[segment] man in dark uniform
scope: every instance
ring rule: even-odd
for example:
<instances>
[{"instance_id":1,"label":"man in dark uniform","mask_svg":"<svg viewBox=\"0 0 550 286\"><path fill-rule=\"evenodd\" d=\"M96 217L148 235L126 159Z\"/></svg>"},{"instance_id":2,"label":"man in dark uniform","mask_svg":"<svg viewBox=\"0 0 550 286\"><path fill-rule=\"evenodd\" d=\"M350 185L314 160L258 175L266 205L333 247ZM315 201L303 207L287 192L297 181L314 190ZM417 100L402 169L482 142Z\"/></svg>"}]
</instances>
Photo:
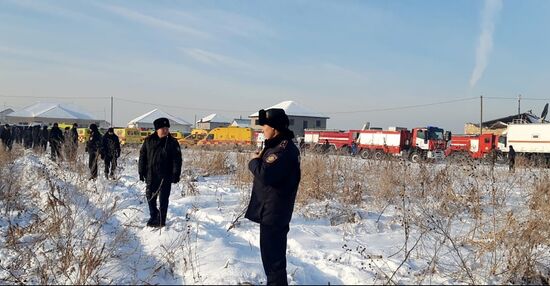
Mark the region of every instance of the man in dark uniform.
<instances>
[{"instance_id":1,"label":"man in dark uniform","mask_svg":"<svg viewBox=\"0 0 550 286\"><path fill-rule=\"evenodd\" d=\"M162 227L166 225L167 212L172 183L178 183L180 179L182 164L182 155L178 141L170 135L169 130L170 124L168 118L159 118L154 121L155 132L146 138L140 150L139 165L139 174L140 180L146 182L146 196L148 203L150 214L150 218L147 223L147 226L154 227ZM157 207L157 196L160 201L160 213Z\"/></svg>"},{"instance_id":2,"label":"man in dark uniform","mask_svg":"<svg viewBox=\"0 0 550 286\"><path fill-rule=\"evenodd\" d=\"M508 160L509 158L509 170L510 172L514 172L515 170L515 164L516 152L511 144L509 147Z\"/></svg>"},{"instance_id":3,"label":"man in dark uniform","mask_svg":"<svg viewBox=\"0 0 550 286\"><path fill-rule=\"evenodd\" d=\"M41 131L39 135L40 139L39 139L42 150L42 151L46 151L48 142L49 140L49 134L48 127L45 125Z\"/></svg>"},{"instance_id":4,"label":"man in dark uniform","mask_svg":"<svg viewBox=\"0 0 550 286\"><path fill-rule=\"evenodd\" d=\"M1 140L4 146L5 150L10 151L11 151L12 147L12 141L11 137L12 137L11 129L9 125L10 124L6 124L2 127Z\"/></svg>"},{"instance_id":5,"label":"man in dark uniform","mask_svg":"<svg viewBox=\"0 0 550 286\"><path fill-rule=\"evenodd\" d=\"M92 123L89 128L91 132L89 140L86 143L85 152L88 152L89 156L89 168L91 174L89 180L96 180L98 173L98 160L102 151L102 138L99 132L97 125Z\"/></svg>"},{"instance_id":6,"label":"man in dark uniform","mask_svg":"<svg viewBox=\"0 0 550 286\"><path fill-rule=\"evenodd\" d=\"M62 159L61 152L60 150L63 142L64 142L64 138L62 130L59 128L57 123L54 123L50 131L49 138L50 147L51 151L51 159L56 162L56 157L58 157Z\"/></svg>"},{"instance_id":7,"label":"man in dark uniform","mask_svg":"<svg viewBox=\"0 0 550 286\"><path fill-rule=\"evenodd\" d=\"M248 166L254 177L252 194L245 217L252 221L260 224L260 247L263 266L267 279L267 284L287 285L286 258L287 235L301 176L300 163L300 154L298 149L292 141L294 134L288 128L289 120L283 109L259 110L259 123L262 127L265 138L265 148L251 160Z\"/></svg>"},{"instance_id":8,"label":"man in dark uniform","mask_svg":"<svg viewBox=\"0 0 550 286\"><path fill-rule=\"evenodd\" d=\"M102 141L103 151L103 158L105 165L105 176L108 180L109 178L114 179L114 174L117 164L117 159L120 155L121 148L120 147L120 142L118 136L114 132L114 128L109 128L107 132L103 137L103 143Z\"/></svg>"},{"instance_id":9,"label":"man in dark uniform","mask_svg":"<svg viewBox=\"0 0 550 286\"><path fill-rule=\"evenodd\" d=\"M79 126L75 122L70 130L68 140L67 138L69 148L68 152L70 161L76 161L77 156L78 144L78 134L77 127Z\"/></svg>"}]
</instances>

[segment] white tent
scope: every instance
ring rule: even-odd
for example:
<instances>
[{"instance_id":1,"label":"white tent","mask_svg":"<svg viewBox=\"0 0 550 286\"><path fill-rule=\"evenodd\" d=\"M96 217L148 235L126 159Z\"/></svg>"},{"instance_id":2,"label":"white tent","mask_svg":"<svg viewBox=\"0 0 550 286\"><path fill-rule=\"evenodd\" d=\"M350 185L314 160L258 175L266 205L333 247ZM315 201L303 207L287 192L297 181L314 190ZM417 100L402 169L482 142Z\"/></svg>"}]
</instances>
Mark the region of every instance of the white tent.
<instances>
[{"instance_id":1,"label":"white tent","mask_svg":"<svg viewBox=\"0 0 550 286\"><path fill-rule=\"evenodd\" d=\"M102 127L107 127L108 123L105 121L97 118L86 111L76 106L68 104L52 103L41 103L39 102L14 112L7 114L5 117L8 122L14 124L29 124L36 123L45 124L62 123L69 124L76 123L80 126L87 126L92 123L98 124Z\"/></svg>"},{"instance_id":2,"label":"white tent","mask_svg":"<svg viewBox=\"0 0 550 286\"><path fill-rule=\"evenodd\" d=\"M154 129L154 120L162 117L167 118L170 122L170 131L179 131L183 133L191 133L191 124L181 118L174 116L163 111L158 109L155 109L138 117L132 120L128 123L128 127L150 129Z\"/></svg>"}]
</instances>

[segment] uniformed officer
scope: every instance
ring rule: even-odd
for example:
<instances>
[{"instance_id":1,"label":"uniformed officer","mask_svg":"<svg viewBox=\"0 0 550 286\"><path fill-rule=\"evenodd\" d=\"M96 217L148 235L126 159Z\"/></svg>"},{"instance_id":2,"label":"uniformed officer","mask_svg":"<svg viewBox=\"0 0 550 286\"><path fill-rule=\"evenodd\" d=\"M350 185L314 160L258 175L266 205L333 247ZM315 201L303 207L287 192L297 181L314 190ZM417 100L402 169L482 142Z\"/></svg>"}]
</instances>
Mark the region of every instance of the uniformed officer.
<instances>
[{"instance_id":1,"label":"uniformed officer","mask_svg":"<svg viewBox=\"0 0 550 286\"><path fill-rule=\"evenodd\" d=\"M169 130L170 124L168 118L158 118L153 122L156 132L148 136L145 140L140 150L139 163L139 174L140 180L146 182L146 196L148 203L150 214L150 218L147 223L147 226L154 227L162 227L166 225L167 212L172 183L178 183L180 180L182 164L182 155L178 141L170 135ZM157 197L160 202L160 212L157 206Z\"/></svg>"},{"instance_id":2,"label":"uniformed officer","mask_svg":"<svg viewBox=\"0 0 550 286\"><path fill-rule=\"evenodd\" d=\"M293 142L294 134L288 129L289 120L283 109L259 110L259 123L262 127L265 138L264 149L251 160L248 166L254 177L252 193L245 217L252 221L260 224L260 248L262 261L268 284L287 285L286 258L287 234L289 230L289 223L291 219L301 175L300 166L300 152Z\"/></svg>"}]
</instances>

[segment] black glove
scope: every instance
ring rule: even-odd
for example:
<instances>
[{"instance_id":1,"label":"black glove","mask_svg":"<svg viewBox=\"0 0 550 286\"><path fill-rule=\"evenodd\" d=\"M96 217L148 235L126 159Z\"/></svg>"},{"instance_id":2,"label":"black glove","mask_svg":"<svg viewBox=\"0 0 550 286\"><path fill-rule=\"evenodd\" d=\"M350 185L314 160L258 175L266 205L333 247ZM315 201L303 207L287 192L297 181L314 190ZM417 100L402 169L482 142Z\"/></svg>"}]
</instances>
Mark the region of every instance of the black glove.
<instances>
[{"instance_id":1,"label":"black glove","mask_svg":"<svg viewBox=\"0 0 550 286\"><path fill-rule=\"evenodd\" d=\"M174 177L173 180L174 185L175 184L179 182L180 181L180 177Z\"/></svg>"},{"instance_id":2,"label":"black glove","mask_svg":"<svg viewBox=\"0 0 550 286\"><path fill-rule=\"evenodd\" d=\"M141 175L139 175L139 180L141 181L145 181L145 176Z\"/></svg>"}]
</instances>

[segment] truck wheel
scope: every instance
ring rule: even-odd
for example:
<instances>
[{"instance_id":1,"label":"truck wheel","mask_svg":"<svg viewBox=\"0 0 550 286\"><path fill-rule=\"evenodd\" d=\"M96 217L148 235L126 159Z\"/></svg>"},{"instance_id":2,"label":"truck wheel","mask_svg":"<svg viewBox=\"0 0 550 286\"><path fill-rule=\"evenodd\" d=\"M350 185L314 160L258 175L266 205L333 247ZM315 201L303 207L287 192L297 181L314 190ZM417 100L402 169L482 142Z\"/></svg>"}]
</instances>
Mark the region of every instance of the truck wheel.
<instances>
[{"instance_id":1,"label":"truck wheel","mask_svg":"<svg viewBox=\"0 0 550 286\"><path fill-rule=\"evenodd\" d=\"M370 155L370 153L368 149L364 149L360 151L360 157L363 159L369 159Z\"/></svg>"},{"instance_id":2,"label":"truck wheel","mask_svg":"<svg viewBox=\"0 0 550 286\"><path fill-rule=\"evenodd\" d=\"M385 157L385 153L383 152L384 151L379 150L375 151L373 155L373 159L378 160L383 160Z\"/></svg>"},{"instance_id":3,"label":"truck wheel","mask_svg":"<svg viewBox=\"0 0 550 286\"><path fill-rule=\"evenodd\" d=\"M416 163L420 162L422 159L422 155L418 152L414 151L416 152L412 152L410 156L410 161Z\"/></svg>"}]
</instances>

